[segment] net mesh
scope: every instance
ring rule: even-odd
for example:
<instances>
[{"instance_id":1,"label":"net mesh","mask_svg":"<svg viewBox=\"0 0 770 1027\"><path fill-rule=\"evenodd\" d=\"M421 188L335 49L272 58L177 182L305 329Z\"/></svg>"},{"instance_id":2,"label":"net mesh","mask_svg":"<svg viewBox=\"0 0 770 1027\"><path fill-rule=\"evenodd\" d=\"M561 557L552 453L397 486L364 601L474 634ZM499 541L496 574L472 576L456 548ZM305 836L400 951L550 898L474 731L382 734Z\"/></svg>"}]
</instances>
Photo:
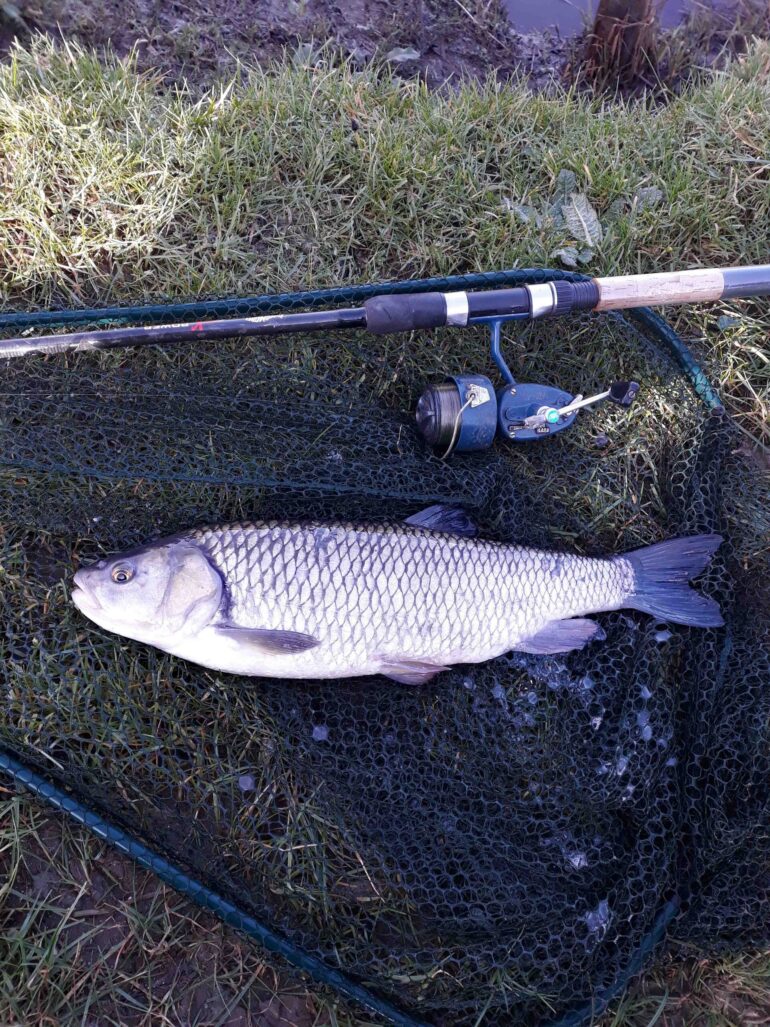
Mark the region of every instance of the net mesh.
<instances>
[{"instance_id":1,"label":"net mesh","mask_svg":"<svg viewBox=\"0 0 770 1027\"><path fill-rule=\"evenodd\" d=\"M508 348L517 376L596 393L613 377L642 380L645 396L629 415L604 406L548 442L438 461L418 440L409 413L425 381L466 370L492 373L479 334L461 332L429 338L241 340L206 347L82 354L10 363L0 370L0 656L3 678L0 742L288 936L423 1018L441 1024L577 1022L586 1003L598 1004L650 958L659 934L704 952L767 941L770 662L761 637L766 620L749 527L737 521L731 503L756 485L732 454L735 433L722 415L706 412L675 363L650 337L618 316L528 326ZM680 534L720 529L729 538L699 585L721 603L727 626L719 631L671 628L629 611L600 615L607 641L561 658L510 655L481 666L455 668L423 688L400 686L381 678L322 683L242 679L211 672L103 632L81 618L68 600L68 583L76 563L199 523L243 517L401 518L437 500L469 508L487 537L594 553L619 551Z\"/></svg>"}]
</instances>

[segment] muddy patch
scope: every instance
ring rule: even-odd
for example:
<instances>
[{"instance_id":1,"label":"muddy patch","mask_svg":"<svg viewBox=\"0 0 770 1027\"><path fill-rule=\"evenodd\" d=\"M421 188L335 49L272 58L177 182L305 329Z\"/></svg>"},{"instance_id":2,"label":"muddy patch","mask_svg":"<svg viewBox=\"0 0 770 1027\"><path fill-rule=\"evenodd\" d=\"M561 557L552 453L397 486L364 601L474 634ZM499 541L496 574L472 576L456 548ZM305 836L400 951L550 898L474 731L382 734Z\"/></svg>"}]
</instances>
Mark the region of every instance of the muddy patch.
<instances>
[{"instance_id":1,"label":"muddy patch","mask_svg":"<svg viewBox=\"0 0 770 1027\"><path fill-rule=\"evenodd\" d=\"M347 0L344 4L327 0L223 0L214 8L205 0L170 0L28 0L23 17L32 29L71 38L94 47L111 46L120 56L136 50L139 67L170 81L183 77L198 87L235 72L240 61L247 65L282 59L287 51L307 60L315 48L330 46L342 57L362 66L374 58L385 59L399 76L421 76L432 88L466 77L480 78L490 74L505 78L519 73L535 77L539 86L561 74L567 42L556 31L522 35L515 30L500 1L462 4L455 0Z\"/></svg>"},{"instance_id":2,"label":"muddy patch","mask_svg":"<svg viewBox=\"0 0 770 1027\"><path fill-rule=\"evenodd\" d=\"M586 30L595 4L589 0L358 0L225 0L214 6L203 0L24 0L20 16L0 21L0 53L7 51L13 38L25 39L33 32L43 32L99 50L110 48L122 57L135 52L138 69L156 75L160 83L172 84L184 79L195 92L257 64L265 66L289 57L300 63L311 64L320 48L361 68L373 60L384 61L401 78L421 77L433 90L466 78L526 79L533 90L546 91L552 83L580 82ZM741 53L752 36L770 34L770 15L764 0L667 0L661 12L662 35L657 69L634 87L657 89L683 81L694 68L720 65L733 53ZM684 18L688 19L670 46L671 30Z\"/></svg>"}]
</instances>

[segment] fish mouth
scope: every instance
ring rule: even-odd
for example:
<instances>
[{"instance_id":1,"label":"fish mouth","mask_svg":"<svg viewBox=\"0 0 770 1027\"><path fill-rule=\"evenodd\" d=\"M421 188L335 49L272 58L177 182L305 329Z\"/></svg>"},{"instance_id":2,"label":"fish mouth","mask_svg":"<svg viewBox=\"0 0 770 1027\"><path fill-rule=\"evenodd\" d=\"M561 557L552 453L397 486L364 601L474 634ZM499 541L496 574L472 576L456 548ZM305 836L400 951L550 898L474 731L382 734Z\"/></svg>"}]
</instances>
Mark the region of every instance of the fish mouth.
<instances>
[{"instance_id":1,"label":"fish mouth","mask_svg":"<svg viewBox=\"0 0 770 1027\"><path fill-rule=\"evenodd\" d=\"M73 579L74 587L71 592L71 599L73 603L85 616L101 609L100 604L87 585L87 577L82 569L74 575Z\"/></svg>"}]
</instances>

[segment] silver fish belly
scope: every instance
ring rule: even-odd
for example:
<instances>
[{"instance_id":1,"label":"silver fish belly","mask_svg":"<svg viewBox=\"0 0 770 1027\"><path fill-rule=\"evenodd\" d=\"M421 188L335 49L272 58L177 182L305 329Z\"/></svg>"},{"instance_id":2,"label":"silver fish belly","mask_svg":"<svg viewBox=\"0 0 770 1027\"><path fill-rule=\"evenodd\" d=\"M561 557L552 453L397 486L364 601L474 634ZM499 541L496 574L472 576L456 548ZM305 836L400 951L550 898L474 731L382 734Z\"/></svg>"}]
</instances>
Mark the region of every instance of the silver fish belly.
<instances>
[{"instance_id":1,"label":"silver fish belly","mask_svg":"<svg viewBox=\"0 0 770 1027\"><path fill-rule=\"evenodd\" d=\"M143 638L179 656L221 671L288 678L332 678L383 673L398 681L420 683L453 664L483 662L513 649L537 653L565 652L604 636L598 624L582 615L631 606L657 614L656 587L666 599L677 588L669 614L675 620L677 595L684 610L679 622L720 621L710 602L687 587L685 575L703 567L719 542L710 535L687 556L676 586L659 582L658 564L671 565L671 554L659 554L645 570L644 556L660 546L609 559L595 559L495 543L411 525L296 524L275 522L231 524L195 530L160 543L180 565L189 576L189 590L196 598L188 619L196 622L194 632L181 627L170 637ZM167 620L166 609L172 605L175 625L184 606L184 587L168 586L156 621ZM222 581L216 607L202 624L211 589L199 576L212 573ZM92 619L109 627L102 607ZM675 540L661 545L675 548L691 540ZM194 567L201 557L207 566ZM698 602L687 608L691 596Z\"/></svg>"}]
</instances>

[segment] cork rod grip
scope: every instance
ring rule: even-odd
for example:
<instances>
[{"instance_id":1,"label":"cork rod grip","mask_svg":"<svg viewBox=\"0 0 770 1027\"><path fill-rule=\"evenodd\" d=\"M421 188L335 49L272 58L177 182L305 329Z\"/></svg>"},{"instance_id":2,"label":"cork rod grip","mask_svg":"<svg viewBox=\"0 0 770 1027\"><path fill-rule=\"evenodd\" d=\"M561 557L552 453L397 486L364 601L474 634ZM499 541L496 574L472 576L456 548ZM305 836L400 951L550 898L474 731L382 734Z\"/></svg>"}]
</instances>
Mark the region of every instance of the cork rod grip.
<instances>
[{"instance_id":1,"label":"cork rod grip","mask_svg":"<svg viewBox=\"0 0 770 1027\"><path fill-rule=\"evenodd\" d=\"M703 269L593 279L599 290L599 301L594 310L602 311L652 305L665 305L718 300L726 290L723 271Z\"/></svg>"}]
</instances>

